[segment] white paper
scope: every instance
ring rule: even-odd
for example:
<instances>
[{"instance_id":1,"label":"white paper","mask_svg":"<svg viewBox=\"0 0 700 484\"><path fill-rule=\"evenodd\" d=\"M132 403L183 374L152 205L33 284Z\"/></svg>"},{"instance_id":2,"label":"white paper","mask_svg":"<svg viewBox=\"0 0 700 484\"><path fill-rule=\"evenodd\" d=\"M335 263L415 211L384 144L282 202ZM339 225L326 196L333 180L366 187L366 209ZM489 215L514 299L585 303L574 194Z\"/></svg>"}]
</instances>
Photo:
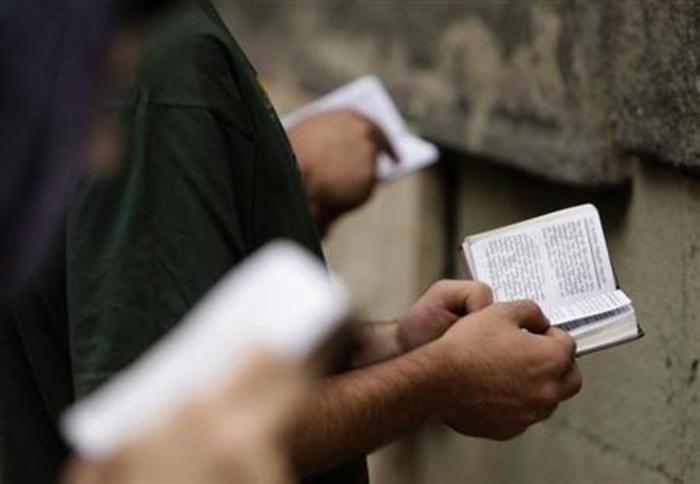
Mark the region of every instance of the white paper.
<instances>
[{"instance_id":1,"label":"white paper","mask_svg":"<svg viewBox=\"0 0 700 484\"><path fill-rule=\"evenodd\" d=\"M70 408L63 418L62 428L69 442L84 458L98 458L110 455L128 440L145 432L160 418L182 406L199 391L226 378L232 378L254 351L263 348L282 358L300 360L310 353L333 329L346 314L349 304L348 294L338 283L334 283L323 265L315 258L291 242L274 242L249 258L222 279L172 332L135 363L87 398Z\"/></svg>"},{"instance_id":2,"label":"white paper","mask_svg":"<svg viewBox=\"0 0 700 484\"><path fill-rule=\"evenodd\" d=\"M567 305L552 308L546 307L541 307L544 313L553 325L562 325L574 321L578 321L593 317L598 315L605 314L631 307L631 301L627 295L621 290L618 289L613 291L607 292L579 300Z\"/></svg>"},{"instance_id":3,"label":"white paper","mask_svg":"<svg viewBox=\"0 0 700 484\"><path fill-rule=\"evenodd\" d=\"M558 214L524 222L477 237L470 247L473 255L475 278L491 286L496 301L507 301L526 298L534 300L544 307L558 308L580 300L616 290L615 280L598 212L593 205L584 205Z\"/></svg>"},{"instance_id":4,"label":"white paper","mask_svg":"<svg viewBox=\"0 0 700 484\"><path fill-rule=\"evenodd\" d=\"M301 121L313 115L336 109L351 109L370 119L382 130L395 151L400 161L396 163L387 155L383 153L378 156L376 174L378 180L389 181L425 168L438 160L439 154L436 146L412 134L408 129L397 108L379 79L375 76L364 76L328 94L284 117L282 121L285 129L289 129Z\"/></svg>"}]
</instances>

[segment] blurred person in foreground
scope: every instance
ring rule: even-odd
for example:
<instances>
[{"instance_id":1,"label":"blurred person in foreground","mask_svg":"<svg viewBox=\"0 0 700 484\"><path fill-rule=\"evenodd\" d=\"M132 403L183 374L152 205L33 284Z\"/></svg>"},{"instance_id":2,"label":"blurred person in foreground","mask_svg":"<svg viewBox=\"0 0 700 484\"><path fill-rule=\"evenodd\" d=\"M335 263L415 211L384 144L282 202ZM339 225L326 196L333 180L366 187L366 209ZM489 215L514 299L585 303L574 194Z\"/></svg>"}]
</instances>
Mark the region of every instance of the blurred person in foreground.
<instances>
[{"instance_id":1,"label":"blurred person in foreground","mask_svg":"<svg viewBox=\"0 0 700 484\"><path fill-rule=\"evenodd\" d=\"M64 246L56 259L64 265L59 276L27 296L14 307L11 316L15 326L35 330L48 320L63 330L57 336L36 331L22 342L35 352L58 346L56 362L34 354L34 389L44 399L33 419L55 426L56 395L83 396L133 360L173 326L187 310L225 272L264 243L277 237L291 238L322 257L316 226L322 231L328 222L369 194L371 189L346 190L336 185L353 178L335 177L323 162L333 157L304 158L302 147L295 145L300 166L253 69L209 1L190 1L149 30L142 64L132 83L116 104L125 123L126 154L122 168L112 177L94 181L86 186L70 212ZM559 403L577 392L582 381L574 360L574 342L565 334L552 328L534 303L492 304L488 288L471 282L443 281L433 286L404 316L391 323L366 325L352 369L323 380L292 417L287 450L293 472L316 482L367 482L365 453L427 422L444 422L466 435L503 439L519 434L532 424L548 417ZM353 115L335 113L358 127L345 131L359 135L361 141L348 144L373 155L383 147L371 125ZM117 472L131 465L117 456L115 460L84 472ZM53 443L34 439L35 448L45 453ZM140 453L125 450L135 460ZM45 378L58 373L62 379Z\"/></svg>"},{"instance_id":2,"label":"blurred person in foreground","mask_svg":"<svg viewBox=\"0 0 700 484\"><path fill-rule=\"evenodd\" d=\"M60 315L65 287L64 262L54 260L48 268L41 264L52 244L62 246L64 213L82 179L90 173L97 177L117 171L122 141L116 120L101 106L101 97L119 88L130 76L139 56L139 31L147 17L170 1L50 1L28 4L15 0L0 6L0 50L3 75L0 81L0 228L0 364L1 376L0 481L11 483L54 482L68 452L56 428L60 413L75 398L70 370L70 329L48 309L57 303ZM246 373L226 386L197 397L188 408L99 467L73 464L68 482L238 482L255 483L288 482L292 475L288 470L284 432L294 408L309 389L309 368L285 365L270 355L252 362ZM308 154L334 145L337 160L332 165L342 169L332 176L353 180L351 193L325 194L325 211L314 205L324 224L330 223L330 200L336 213L340 204L360 204L373 189L373 144L364 135L379 139L379 133L368 122L347 111L320 117L295 133L303 139L296 144ZM7 307L26 285L32 289L15 305ZM318 200L315 175L311 200Z\"/></svg>"},{"instance_id":3,"label":"blurred person in foreground","mask_svg":"<svg viewBox=\"0 0 700 484\"><path fill-rule=\"evenodd\" d=\"M53 268L41 264L53 244L61 245L65 211L83 177L116 170L121 142L116 123L96 106L99 98L125 81L138 58L139 29L146 19L172 2L168 0L135 1L53 0L30 2L15 0L0 4L0 176L0 483L56 483L68 452L56 428L60 413L74 398L70 373L69 330L61 318L54 318L21 292L27 287L48 306L62 299L63 287L61 262L52 261ZM197 397L180 414L97 468L73 465L70 482L161 483L185 482L191 484L208 482L289 483L283 432L296 405L309 390L310 368L288 364L261 353L240 377ZM14 319L13 311L32 311L34 318ZM196 464L176 469L173 464L185 462Z\"/></svg>"},{"instance_id":4,"label":"blurred person in foreground","mask_svg":"<svg viewBox=\"0 0 700 484\"><path fill-rule=\"evenodd\" d=\"M293 484L296 480L287 457L291 443L288 436L290 423L312 389L308 368L282 363L261 351L248 365L238 378L223 386L219 385L194 397L190 403L173 417L160 422L155 428L127 445L116 455L97 463L87 463L74 460L69 467L64 479L64 484Z\"/></svg>"}]
</instances>

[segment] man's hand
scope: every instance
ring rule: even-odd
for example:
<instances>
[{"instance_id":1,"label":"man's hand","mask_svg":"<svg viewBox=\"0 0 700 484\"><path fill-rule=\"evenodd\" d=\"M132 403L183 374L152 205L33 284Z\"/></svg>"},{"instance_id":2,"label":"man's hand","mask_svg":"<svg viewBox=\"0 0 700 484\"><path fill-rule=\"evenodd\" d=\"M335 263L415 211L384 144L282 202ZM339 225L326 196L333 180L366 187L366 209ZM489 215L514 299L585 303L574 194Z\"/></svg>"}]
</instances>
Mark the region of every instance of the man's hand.
<instances>
[{"instance_id":1,"label":"man's hand","mask_svg":"<svg viewBox=\"0 0 700 484\"><path fill-rule=\"evenodd\" d=\"M574 395L581 388L581 377L574 361L575 344L568 335L551 327L536 304L530 301L498 303L472 313L452 324L442 336L402 355L326 379L300 414L294 427L295 445L292 451L293 462L303 475L310 475L372 450L426 422L442 420L463 434L494 439L506 439L519 434L532 424L548 417L560 402ZM461 299L468 308L470 299Z\"/></svg>"},{"instance_id":2,"label":"man's hand","mask_svg":"<svg viewBox=\"0 0 700 484\"><path fill-rule=\"evenodd\" d=\"M351 110L335 110L313 116L301 122L288 131L288 135L302 171L306 192L320 233L324 234L332 222L344 213L359 206L368 200L376 184L375 172L376 158L379 152L385 151L395 159L394 152L380 129L366 118Z\"/></svg>"},{"instance_id":3,"label":"man's hand","mask_svg":"<svg viewBox=\"0 0 700 484\"><path fill-rule=\"evenodd\" d=\"M574 359L576 346L572 338L564 332L551 326L537 305L529 300L511 303L499 303L464 318L452 326L436 344L438 357L444 358L443 405L445 422L461 433L473 436L504 440L518 435L531 425L549 417L560 402L574 396L581 388L582 378Z\"/></svg>"},{"instance_id":4,"label":"man's hand","mask_svg":"<svg viewBox=\"0 0 700 484\"><path fill-rule=\"evenodd\" d=\"M432 341L438 338L462 317L485 308L494 301L490 287L480 282L449 280L443 280L434 284L410 309L404 317L399 320L397 328L397 340L402 354Z\"/></svg>"},{"instance_id":5,"label":"man's hand","mask_svg":"<svg viewBox=\"0 0 700 484\"><path fill-rule=\"evenodd\" d=\"M437 339L452 325L465 315L483 309L492 303L492 296L490 288L482 283L470 281L442 280L432 285L426 292L409 310L404 316L395 322L385 323L368 323L363 329L358 350L354 356L353 362L355 367L365 366L396 357Z\"/></svg>"},{"instance_id":6,"label":"man's hand","mask_svg":"<svg viewBox=\"0 0 700 484\"><path fill-rule=\"evenodd\" d=\"M190 405L154 430L123 448L119 454L103 462L81 463L73 462L63 484L226 484L237 482L256 484L290 484L294 481L288 458L289 443L287 434L291 418L304 402L310 389L310 379L307 370L271 358L266 355L261 355L251 361L246 371L226 384L193 399Z\"/></svg>"}]
</instances>

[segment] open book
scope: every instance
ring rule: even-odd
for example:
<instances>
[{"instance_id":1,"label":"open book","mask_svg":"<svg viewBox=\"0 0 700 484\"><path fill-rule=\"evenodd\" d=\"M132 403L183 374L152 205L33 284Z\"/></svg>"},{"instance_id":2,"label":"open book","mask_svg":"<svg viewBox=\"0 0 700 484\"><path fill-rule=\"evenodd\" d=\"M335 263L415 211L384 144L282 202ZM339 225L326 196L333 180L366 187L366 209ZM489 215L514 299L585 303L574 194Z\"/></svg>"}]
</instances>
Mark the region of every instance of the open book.
<instances>
[{"instance_id":1,"label":"open book","mask_svg":"<svg viewBox=\"0 0 700 484\"><path fill-rule=\"evenodd\" d=\"M351 109L373 121L384 133L399 158L399 163L393 162L384 152L378 156L376 174L378 180L389 181L422 169L437 161L439 154L436 146L412 134L408 129L396 106L379 79L375 76L364 76L324 96L284 117L282 121L285 129L289 129L310 116L336 109Z\"/></svg>"},{"instance_id":2,"label":"open book","mask_svg":"<svg viewBox=\"0 0 700 484\"><path fill-rule=\"evenodd\" d=\"M305 358L336 329L349 308L349 296L343 287L334 282L319 260L291 242L274 242L257 252L226 275L194 308L181 323L132 365L117 375L90 396L71 407L63 417L62 428L67 440L81 456L88 459L101 458L111 455L128 441L145 433L159 421L178 410L204 389L234 377L256 350L264 349L288 361L299 361Z\"/></svg>"},{"instance_id":3,"label":"open book","mask_svg":"<svg viewBox=\"0 0 700 484\"><path fill-rule=\"evenodd\" d=\"M626 294L618 287L606 244L598 211L593 205L587 204L559 211L494 230L467 237L461 248L469 278L491 285L495 300L500 302L521 299L531 299L538 303L551 323L569 332L577 343L577 355L583 354L640 338L643 334L637 323L633 306Z\"/></svg>"}]
</instances>

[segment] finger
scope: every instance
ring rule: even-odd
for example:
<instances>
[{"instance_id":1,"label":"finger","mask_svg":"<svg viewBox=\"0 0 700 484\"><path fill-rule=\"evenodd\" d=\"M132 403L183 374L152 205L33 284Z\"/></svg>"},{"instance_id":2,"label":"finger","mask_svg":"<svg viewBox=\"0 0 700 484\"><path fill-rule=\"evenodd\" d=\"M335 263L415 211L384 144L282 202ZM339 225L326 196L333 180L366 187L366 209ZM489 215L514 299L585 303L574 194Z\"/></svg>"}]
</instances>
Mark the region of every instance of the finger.
<instances>
[{"instance_id":1,"label":"finger","mask_svg":"<svg viewBox=\"0 0 700 484\"><path fill-rule=\"evenodd\" d=\"M458 280L443 280L434 284L431 290L437 292L445 308L449 311L459 316L478 311L492 304L493 300L491 289L488 285L479 282Z\"/></svg>"},{"instance_id":2,"label":"finger","mask_svg":"<svg viewBox=\"0 0 700 484\"><path fill-rule=\"evenodd\" d=\"M493 303L493 294L491 288L487 285L481 282L467 281L465 289L465 299L464 303L467 313L477 312L487 307Z\"/></svg>"},{"instance_id":3,"label":"finger","mask_svg":"<svg viewBox=\"0 0 700 484\"><path fill-rule=\"evenodd\" d=\"M547 336L558 342L562 347L568 360L573 363L576 356L576 352L577 344L573 337L567 332L555 326L552 326L545 332L545 336Z\"/></svg>"},{"instance_id":4,"label":"finger","mask_svg":"<svg viewBox=\"0 0 700 484\"><path fill-rule=\"evenodd\" d=\"M505 304L519 327L536 334L544 334L551 326L549 321L535 302L531 300L521 300Z\"/></svg>"},{"instance_id":5,"label":"finger","mask_svg":"<svg viewBox=\"0 0 700 484\"><path fill-rule=\"evenodd\" d=\"M577 394L581 390L583 383L582 375L575 361L563 379L561 387L561 400L568 400Z\"/></svg>"},{"instance_id":6,"label":"finger","mask_svg":"<svg viewBox=\"0 0 700 484\"><path fill-rule=\"evenodd\" d=\"M395 164L398 164L400 161L396 151L390 142L385 134L380 127L368 120L371 124L370 137L374 143L377 148L377 151L386 153Z\"/></svg>"}]
</instances>

